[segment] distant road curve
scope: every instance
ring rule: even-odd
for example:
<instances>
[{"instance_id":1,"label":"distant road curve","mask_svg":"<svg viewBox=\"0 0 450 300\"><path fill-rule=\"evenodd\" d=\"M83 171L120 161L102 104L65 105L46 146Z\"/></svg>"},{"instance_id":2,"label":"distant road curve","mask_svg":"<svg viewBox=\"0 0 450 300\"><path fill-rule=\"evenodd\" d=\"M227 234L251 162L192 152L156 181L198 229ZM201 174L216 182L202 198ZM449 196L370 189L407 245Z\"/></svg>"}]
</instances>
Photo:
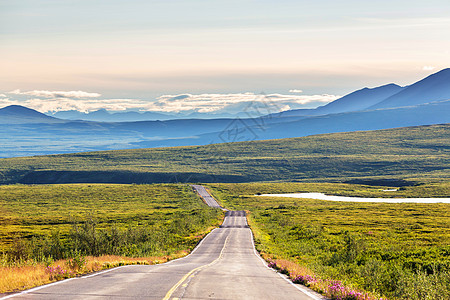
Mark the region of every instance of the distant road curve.
<instances>
[{"instance_id":1,"label":"distant road curve","mask_svg":"<svg viewBox=\"0 0 450 300\"><path fill-rule=\"evenodd\" d=\"M211 196L204 186L200 185L191 185L196 192L201 196L208 206L222 209L226 210L226 209L219 205L217 201Z\"/></svg>"},{"instance_id":2,"label":"distant road curve","mask_svg":"<svg viewBox=\"0 0 450 300\"><path fill-rule=\"evenodd\" d=\"M53 283L1 298L30 299L178 299L255 299L261 300L272 299L326 299L303 286L295 285L268 267L256 251L254 247L252 234L247 224L245 211L227 211L223 224L219 228L215 229L203 239L190 255L167 263L156 265L138 265L120 267L90 275ZM192 186L210 206L221 208L217 202L206 190L203 186Z\"/></svg>"}]
</instances>

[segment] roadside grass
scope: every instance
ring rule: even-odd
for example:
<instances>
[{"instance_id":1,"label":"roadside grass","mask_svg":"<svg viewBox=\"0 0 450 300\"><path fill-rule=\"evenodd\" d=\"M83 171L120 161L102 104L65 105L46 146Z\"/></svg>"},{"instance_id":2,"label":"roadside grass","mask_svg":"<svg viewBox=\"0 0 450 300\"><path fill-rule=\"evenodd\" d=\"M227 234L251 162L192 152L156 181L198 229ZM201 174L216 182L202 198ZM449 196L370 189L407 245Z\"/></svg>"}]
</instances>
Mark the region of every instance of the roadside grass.
<instances>
[{"instance_id":1,"label":"roadside grass","mask_svg":"<svg viewBox=\"0 0 450 300\"><path fill-rule=\"evenodd\" d=\"M339 299L339 293L345 291L349 298L344 299L369 299L380 297L392 299L450 299L450 204L390 203L357 203L326 201L322 200L253 196L258 193L319 192L352 196L363 196L382 197L393 192L382 192L388 187L337 184L275 183L250 183L248 184L208 184L209 188L222 204L231 209L244 209L249 211L249 221L254 234L256 247L263 257L287 274L295 281L300 282L334 299ZM398 197L449 197L449 182L440 182L407 187L393 193ZM359 293L356 298L352 295Z\"/></svg>"},{"instance_id":2,"label":"roadside grass","mask_svg":"<svg viewBox=\"0 0 450 300\"><path fill-rule=\"evenodd\" d=\"M39 262L32 262L24 263L20 266L0 266L0 293L24 290L56 281L81 275L116 267L130 265L147 265L163 263L187 255L188 251L182 251L167 256L157 257L139 257L135 258L110 255L104 255L97 257L89 256L85 257L85 263L79 268L71 267L70 260L68 259L57 260L50 264Z\"/></svg>"},{"instance_id":3,"label":"roadside grass","mask_svg":"<svg viewBox=\"0 0 450 300\"><path fill-rule=\"evenodd\" d=\"M206 206L190 186L178 184L129 185L95 184L74 184L70 185L46 185L34 186L18 185L0 186L0 287L0 293L27 288L45 283L94 271L127 264L148 264L164 262L188 254L203 237L213 228L218 226L223 218L223 211Z\"/></svg>"}]
</instances>

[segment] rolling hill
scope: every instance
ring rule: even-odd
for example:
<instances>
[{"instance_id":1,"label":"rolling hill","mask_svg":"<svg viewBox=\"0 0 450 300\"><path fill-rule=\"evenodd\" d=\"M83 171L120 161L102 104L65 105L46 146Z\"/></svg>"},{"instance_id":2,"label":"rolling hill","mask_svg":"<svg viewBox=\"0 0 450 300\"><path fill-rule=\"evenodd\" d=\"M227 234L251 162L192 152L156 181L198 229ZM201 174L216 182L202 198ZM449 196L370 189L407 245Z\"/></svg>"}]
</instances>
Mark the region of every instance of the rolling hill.
<instances>
[{"instance_id":1,"label":"rolling hill","mask_svg":"<svg viewBox=\"0 0 450 300\"><path fill-rule=\"evenodd\" d=\"M317 181L340 182L363 182L397 186L414 183L414 179L439 180L448 180L450 176L450 124L413 127L373 131L327 134L298 138L218 144L202 146L125 150L0 159L0 184L21 183L35 184L40 183L135 183L184 182L240 182L263 181Z\"/></svg>"}]
</instances>

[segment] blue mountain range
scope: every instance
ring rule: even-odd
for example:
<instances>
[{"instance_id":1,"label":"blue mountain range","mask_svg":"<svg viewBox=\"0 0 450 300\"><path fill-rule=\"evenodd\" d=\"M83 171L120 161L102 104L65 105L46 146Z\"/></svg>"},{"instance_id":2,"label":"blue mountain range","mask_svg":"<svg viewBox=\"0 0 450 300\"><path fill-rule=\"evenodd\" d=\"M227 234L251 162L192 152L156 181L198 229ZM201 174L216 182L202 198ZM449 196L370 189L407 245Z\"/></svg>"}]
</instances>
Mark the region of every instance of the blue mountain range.
<instances>
[{"instance_id":1,"label":"blue mountain range","mask_svg":"<svg viewBox=\"0 0 450 300\"><path fill-rule=\"evenodd\" d=\"M267 115L256 118L183 119L152 121L124 122L122 116L114 118L115 115L102 110L96 113L108 121L65 120L46 115L25 107L15 105L0 109L0 157L25 156L31 155L133 148L190 145L283 138L298 137L315 134L381 129L410 126L450 123L450 69L445 69L404 88L393 83L374 88L364 88L351 93L326 105L313 109L302 109ZM132 120L132 113L124 119Z\"/></svg>"}]
</instances>

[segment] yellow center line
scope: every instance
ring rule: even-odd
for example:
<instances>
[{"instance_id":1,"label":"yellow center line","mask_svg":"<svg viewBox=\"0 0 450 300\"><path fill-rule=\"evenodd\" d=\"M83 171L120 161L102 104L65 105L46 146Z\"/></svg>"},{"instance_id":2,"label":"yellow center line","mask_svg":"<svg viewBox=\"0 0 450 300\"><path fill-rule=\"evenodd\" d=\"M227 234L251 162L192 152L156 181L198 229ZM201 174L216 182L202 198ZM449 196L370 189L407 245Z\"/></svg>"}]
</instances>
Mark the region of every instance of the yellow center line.
<instances>
[{"instance_id":1,"label":"yellow center line","mask_svg":"<svg viewBox=\"0 0 450 300\"><path fill-rule=\"evenodd\" d=\"M184 274L183 278L170 289L163 299L164 300L169 300L172 295L176 290L189 276L195 272L207 267L208 267L214 264L218 261L223 257L223 253L229 238L230 234L229 233L225 240L224 245L222 249L218 258L208 264L201 266L198 267L192 270L185 275ZM172 298L175 299L177 298Z\"/></svg>"}]
</instances>

